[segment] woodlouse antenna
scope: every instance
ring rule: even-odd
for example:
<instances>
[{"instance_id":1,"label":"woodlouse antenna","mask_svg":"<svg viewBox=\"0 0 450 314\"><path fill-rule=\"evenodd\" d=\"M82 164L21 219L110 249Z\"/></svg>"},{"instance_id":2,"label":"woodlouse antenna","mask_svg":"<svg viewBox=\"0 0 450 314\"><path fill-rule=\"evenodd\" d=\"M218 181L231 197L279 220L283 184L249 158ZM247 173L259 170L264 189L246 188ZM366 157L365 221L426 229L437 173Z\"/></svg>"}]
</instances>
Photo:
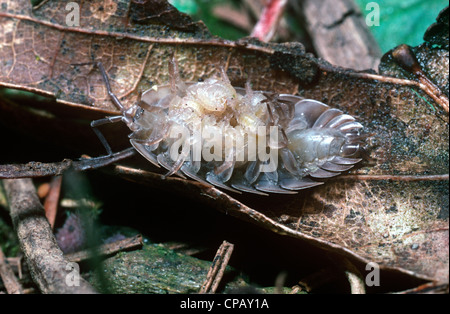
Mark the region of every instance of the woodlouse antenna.
<instances>
[{"instance_id":1,"label":"woodlouse antenna","mask_svg":"<svg viewBox=\"0 0 450 314\"><path fill-rule=\"evenodd\" d=\"M122 115L110 117L105 118L97 120L91 122L91 126L94 132L97 136L102 144L105 148L109 156L114 155L111 148L105 137L98 128L100 126L105 124L114 123L121 121L125 122L131 129L135 129L133 119L137 110L140 106L134 106L128 109L124 107L118 98L113 92L111 88L110 81L106 71L103 65L100 61L93 61L84 63L72 64L72 66L79 66L92 65L98 68L101 74L109 96L114 105L121 111Z\"/></svg>"}]
</instances>

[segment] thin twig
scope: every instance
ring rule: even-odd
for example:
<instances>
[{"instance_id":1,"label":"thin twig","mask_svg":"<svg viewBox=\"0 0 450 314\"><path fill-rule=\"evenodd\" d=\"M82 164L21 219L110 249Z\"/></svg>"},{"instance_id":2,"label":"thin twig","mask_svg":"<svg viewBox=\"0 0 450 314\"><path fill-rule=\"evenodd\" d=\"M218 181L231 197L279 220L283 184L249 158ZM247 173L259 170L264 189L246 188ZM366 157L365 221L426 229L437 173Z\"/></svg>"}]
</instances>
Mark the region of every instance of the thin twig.
<instances>
[{"instance_id":1,"label":"thin twig","mask_svg":"<svg viewBox=\"0 0 450 314\"><path fill-rule=\"evenodd\" d=\"M34 8L31 9L36 10L37 10L41 7L47 2L50 0L43 0L43 1L32 7Z\"/></svg>"},{"instance_id":2,"label":"thin twig","mask_svg":"<svg viewBox=\"0 0 450 314\"><path fill-rule=\"evenodd\" d=\"M99 255L104 256L110 255L121 251L133 249L139 247L143 246L143 240L142 235L137 235L132 237L110 243L101 245L96 251ZM69 260L73 262L79 262L84 261L92 257L92 249L82 250L77 252L66 254L65 257Z\"/></svg>"},{"instance_id":3,"label":"thin twig","mask_svg":"<svg viewBox=\"0 0 450 314\"><path fill-rule=\"evenodd\" d=\"M10 208L10 215L19 240L20 246L23 253L32 277L42 293L67 293L71 294L76 293L95 293L95 291L88 282L84 280L74 268L74 264L65 258L57 243L46 217L43 207L39 201L35 188L31 179L16 179L12 180L2 180Z\"/></svg>"},{"instance_id":4,"label":"thin twig","mask_svg":"<svg viewBox=\"0 0 450 314\"><path fill-rule=\"evenodd\" d=\"M342 175L342 176L330 179L331 180L375 180L373 181L381 180L404 181L408 182L427 181L449 181L449 174L435 175L363 175L355 174L353 175L349 174L347 175Z\"/></svg>"},{"instance_id":5,"label":"thin twig","mask_svg":"<svg viewBox=\"0 0 450 314\"><path fill-rule=\"evenodd\" d=\"M17 271L17 272L19 279L22 279L22 256L17 256L19 257L7 257L6 260L7 262L13 270L13 271Z\"/></svg>"},{"instance_id":6,"label":"thin twig","mask_svg":"<svg viewBox=\"0 0 450 314\"><path fill-rule=\"evenodd\" d=\"M388 83L398 85L406 86L417 87L423 91L429 96L438 104L448 113L449 111L449 101L447 97L438 87L431 83L428 78L421 76L420 77L419 81L398 78L369 73L359 72L347 72L342 73L351 77L363 79L374 80L384 83ZM319 67L322 71L331 72L336 72L335 68L325 65L319 65Z\"/></svg>"},{"instance_id":7,"label":"thin twig","mask_svg":"<svg viewBox=\"0 0 450 314\"><path fill-rule=\"evenodd\" d=\"M47 195L44 203L44 207L46 215L46 217L50 224L52 229L53 229L56 217L58 206L62 180L62 176L54 176L56 177L52 177L50 184L49 191Z\"/></svg>"},{"instance_id":8,"label":"thin twig","mask_svg":"<svg viewBox=\"0 0 450 314\"><path fill-rule=\"evenodd\" d=\"M23 289L21 285L15 276L13 271L12 269L6 260L6 259L0 246L0 275L4 284L5 287L8 294L23 294Z\"/></svg>"},{"instance_id":9,"label":"thin twig","mask_svg":"<svg viewBox=\"0 0 450 314\"><path fill-rule=\"evenodd\" d=\"M107 166L132 156L137 152L131 147L109 156L103 156L75 161L69 160L68 159L61 162L50 163L32 162L25 164L14 164L0 165L0 179L36 178L38 177L55 176L62 175L67 170L72 169L76 171L80 171L91 170Z\"/></svg>"},{"instance_id":10,"label":"thin twig","mask_svg":"<svg viewBox=\"0 0 450 314\"><path fill-rule=\"evenodd\" d=\"M397 63L405 70L415 75L424 88L422 89L449 114L449 101L448 97L444 94L436 84L431 81L423 70L414 53L411 48L407 44L402 44L393 50L392 55Z\"/></svg>"},{"instance_id":11,"label":"thin twig","mask_svg":"<svg viewBox=\"0 0 450 314\"><path fill-rule=\"evenodd\" d=\"M416 287L399 292L395 292L392 294L448 294L449 292L449 283L447 282L429 282Z\"/></svg>"},{"instance_id":12,"label":"thin twig","mask_svg":"<svg viewBox=\"0 0 450 314\"><path fill-rule=\"evenodd\" d=\"M216 254L209 270L205 281L201 288L199 293L203 294L208 293L215 293L220 282L223 276L225 269L228 264L230 258L234 247L234 245L226 241L224 241L221 245Z\"/></svg>"},{"instance_id":13,"label":"thin twig","mask_svg":"<svg viewBox=\"0 0 450 314\"><path fill-rule=\"evenodd\" d=\"M405 79L369 73L363 72L354 72L351 70L345 71L345 69L342 73L343 75L347 75L351 77L377 81L385 83L406 86L414 86L423 89L426 87L419 82L412 80ZM319 64L319 69L325 72L334 73L337 69L330 65Z\"/></svg>"}]
</instances>

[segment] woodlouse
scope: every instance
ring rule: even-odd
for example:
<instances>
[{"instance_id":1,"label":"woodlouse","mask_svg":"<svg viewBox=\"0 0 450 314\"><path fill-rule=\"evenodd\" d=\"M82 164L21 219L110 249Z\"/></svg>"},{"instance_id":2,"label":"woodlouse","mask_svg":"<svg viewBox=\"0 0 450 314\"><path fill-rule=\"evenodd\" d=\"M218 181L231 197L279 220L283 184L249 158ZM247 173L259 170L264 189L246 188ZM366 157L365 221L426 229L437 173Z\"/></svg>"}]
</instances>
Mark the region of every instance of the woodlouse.
<instances>
[{"instance_id":1,"label":"woodlouse","mask_svg":"<svg viewBox=\"0 0 450 314\"><path fill-rule=\"evenodd\" d=\"M169 66L170 84L155 87L143 93L135 105L125 108L111 90L107 74L100 62L96 63L102 73L110 98L123 115L92 121L92 126L110 154L112 150L96 127L105 123L121 121L127 124L132 132L129 136L131 144L142 156L155 165L169 170L168 175L175 174L236 192L242 191L259 194L274 193L287 194L322 184L321 179L332 177L350 169L362 159L357 157L362 141L362 125L351 116L318 101L292 95L252 90L249 83L245 88L233 87L224 70L219 78L211 78L195 83L186 83L180 79L175 61L171 61Z\"/></svg>"}]
</instances>

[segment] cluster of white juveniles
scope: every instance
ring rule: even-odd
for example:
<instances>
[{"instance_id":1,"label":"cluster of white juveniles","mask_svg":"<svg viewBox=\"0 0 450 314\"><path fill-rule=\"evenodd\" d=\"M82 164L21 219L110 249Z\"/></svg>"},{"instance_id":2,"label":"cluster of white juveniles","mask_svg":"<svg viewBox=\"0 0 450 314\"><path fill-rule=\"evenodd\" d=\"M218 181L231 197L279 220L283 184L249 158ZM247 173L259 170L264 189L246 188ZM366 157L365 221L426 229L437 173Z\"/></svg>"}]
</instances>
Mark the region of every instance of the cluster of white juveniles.
<instances>
[{"instance_id":1,"label":"cluster of white juveniles","mask_svg":"<svg viewBox=\"0 0 450 314\"><path fill-rule=\"evenodd\" d=\"M168 169L170 174L184 175L197 180L235 191L244 191L261 194L265 192L280 193L291 193L297 190L311 187L323 183L313 179L331 177L349 169L360 160L354 156L358 152L361 139L360 131L362 127L354 118L315 100L306 100L294 95L278 95L266 92L253 91L248 84L245 89L232 87L225 73L219 78L210 78L198 83L186 83L180 80L177 74L172 74L170 85L156 86L143 93L132 122L128 123L133 132L130 136L131 143L143 156L156 165L160 165Z\"/></svg>"},{"instance_id":2,"label":"cluster of white juveniles","mask_svg":"<svg viewBox=\"0 0 450 314\"><path fill-rule=\"evenodd\" d=\"M253 93L248 86L246 95L239 93L231 85L228 80L219 80L210 78L203 82L191 85L187 87L183 97L175 96L169 106L167 116L175 118L169 134L170 139L177 138L181 135L179 143L193 150L193 161L234 161L239 162L259 160L265 162L267 158L266 148L269 147L266 138L267 133L270 129L267 124L269 116L265 96L261 93ZM170 157L174 160L179 159L178 150L178 145L172 145Z\"/></svg>"}]
</instances>

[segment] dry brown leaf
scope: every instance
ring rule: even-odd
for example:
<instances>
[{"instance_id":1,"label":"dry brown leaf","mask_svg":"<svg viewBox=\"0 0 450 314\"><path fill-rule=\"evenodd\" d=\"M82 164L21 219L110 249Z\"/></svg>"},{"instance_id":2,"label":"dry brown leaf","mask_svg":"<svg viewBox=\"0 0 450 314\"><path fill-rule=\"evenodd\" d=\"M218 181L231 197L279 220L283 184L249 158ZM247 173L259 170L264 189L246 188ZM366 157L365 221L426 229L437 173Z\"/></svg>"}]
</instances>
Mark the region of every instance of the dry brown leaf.
<instances>
[{"instance_id":1,"label":"dry brown leaf","mask_svg":"<svg viewBox=\"0 0 450 314\"><path fill-rule=\"evenodd\" d=\"M430 97L416 86L406 86L360 77L356 72L333 67L326 62L305 53L301 45L293 43L283 45L265 44L251 39L232 42L213 37L201 23L195 23L173 11L171 16L182 23L175 28L167 27L157 14L145 14L137 18L132 13L148 7L140 1L122 2L107 0L101 10L98 0L80 7L80 27L68 27L65 23L65 1L48 1L34 11L28 1L2 1L0 15L0 86L12 87L55 97L58 102L39 106L56 116L39 118L48 136L58 134L69 146L88 147L89 143L99 146L87 124L77 125L76 119L88 120L115 111L109 100L100 74L88 66L73 67L69 64L101 60L112 79L112 88L126 106L133 103L139 92L168 80L168 59L174 53L180 65L183 80L192 81L218 74L221 67L226 69L234 85L243 86L248 79L256 89L298 94L324 102L341 109L358 118L372 135L367 142L367 152L375 162L366 162L350 173L361 177L344 176L319 187L291 196L272 196L263 198L247 195L230 195L195 182L172 178L162 181L160 175L131 168L117 168L116 172L129 179L190 194L218 209L277 232L307 241L360 263L375 262L386 268L430 281L448 282L448 119ZM413 49L428 77L448 95L448 48L424 44ZM30 130L37 130L36 113L3 101L0 110L11 124L20 123ZM399 78L416 79L396 65L389 51L382 60L380 74ZM116 138L127 133L114 125L108 133ZM61 116L70 118L62 123Z\"/></svg>"}]
</instances>

